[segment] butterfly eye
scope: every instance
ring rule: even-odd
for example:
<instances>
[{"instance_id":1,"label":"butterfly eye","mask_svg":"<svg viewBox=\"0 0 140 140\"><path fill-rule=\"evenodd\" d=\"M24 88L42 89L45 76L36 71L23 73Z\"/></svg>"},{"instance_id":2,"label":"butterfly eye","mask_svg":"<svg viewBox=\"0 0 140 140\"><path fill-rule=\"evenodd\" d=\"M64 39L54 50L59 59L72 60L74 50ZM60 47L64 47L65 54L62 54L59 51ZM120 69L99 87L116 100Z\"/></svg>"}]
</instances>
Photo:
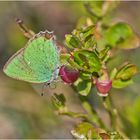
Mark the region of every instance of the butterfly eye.
<instances>
[{"instance_id":1,"label":"butterfly eye","mask_svg":"<svg viewBox=\"0 0 140 140\"><path fill-rule=\"evenodd\" d=\"M53 33L54 32L50 32L46 30L45 33L46 34L44 34L47 39L54 39L55 41L55 37Z\"/></svg>"},{"instance_id":2,"label":"butterfly eye","mask_svg":"<svg viewBox=\"0 0 140 140\"><path fill-rule=\"evenodd\" d=\"M62 67L58 66L57 69L58 70Z\"/></svg>"}]
</instances>

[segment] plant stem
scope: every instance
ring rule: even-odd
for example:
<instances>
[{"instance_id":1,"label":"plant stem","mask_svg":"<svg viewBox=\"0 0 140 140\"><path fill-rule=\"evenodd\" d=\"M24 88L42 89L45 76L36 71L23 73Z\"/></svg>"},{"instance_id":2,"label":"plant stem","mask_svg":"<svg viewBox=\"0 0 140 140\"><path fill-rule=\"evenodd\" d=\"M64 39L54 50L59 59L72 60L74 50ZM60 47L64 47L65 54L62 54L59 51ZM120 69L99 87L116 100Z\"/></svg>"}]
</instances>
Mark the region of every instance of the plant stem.
<instances>
[{"instance_id":1,"label":"plant stem","mask_svg":"<svg viewBox=\"0 0 140 140\"><path fill-rule=\"evenodd\" d=\"M81 96L79 97L82 103L83 108L85 109L88 114L88 117L90 121L91 122L95 124L96 122L96 125L100 125L98 126L105 129L107 129L104 123L96 111L87 100L88 100L88 99L84 97L84 98Z\"/></svg>"},{"instance_id":2,"label":"plant stem","mask_svg":"<svg viewBox=\"0 0 140 140\"><path fill-rule=\"evenodd\" d=\"M110 118L110 124L113 130L117 129L116 128L116 119L117 111L114 107L113 102L112 104L112 100L109 94L108 99L108 101L106 97L103 97L103 105L105 109L108 113Z\"/></svg>"},{"instance_id":3,"label":"plant stem","mask_svg":"<svg viewBox=\"0 0 140 140\"><path fill-rule=\"evenodd\" d=\"M66 115L70 117L77 118L81 118L87 120L88 120L88 118L87 114L80 113L70 112L72 111L67 111L65 112L58 112L60 116L61 115Z\"/></svg>"},{"instance_id":4,"label":"plant stem","mask_svg":"<svg viewBox=\"0 0 140 140\"><path fill-rule=\"evenodd\" d=\"M87 103L86 101L82 103L82 105L87 112L91 121L91 122L98 123L100 127L105 128L106 128L106 127L101 119L97 113L91 106L88 102Z\"/></svg>"},{"instance_id":5,"label":"plant stem","mask_svg":"<svg viewBox=\"0 0 140 140\"><path fill-rule=\"evenodd\" d=\"M115 106L113 102L110 94L109 93L108 100L110 104L110 111L111 117L110 117L112 128L112 129L116 131L120 134L121 134L121 137L122 135L125 139L126 136L123 131L122 132L116 123L118 116L119 118L119 113L115 107Z\"/></svg>"}]
</instances>

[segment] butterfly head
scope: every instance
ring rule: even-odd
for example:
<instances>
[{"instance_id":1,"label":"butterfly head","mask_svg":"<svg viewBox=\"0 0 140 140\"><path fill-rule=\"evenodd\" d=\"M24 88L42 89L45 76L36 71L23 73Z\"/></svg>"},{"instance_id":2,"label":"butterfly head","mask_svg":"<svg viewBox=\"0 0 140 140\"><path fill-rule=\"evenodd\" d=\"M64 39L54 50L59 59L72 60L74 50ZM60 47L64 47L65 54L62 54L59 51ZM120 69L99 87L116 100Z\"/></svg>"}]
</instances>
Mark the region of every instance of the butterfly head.
<instances>
[{"instance_id":1,"label":"butterfly head","mask_svg":"<svg viewBox=\"0 0 140 140\"><path fill-rule=\"evenodd\" d=\"M40 30L39 35L43 36L47 39L49 40L50 39L54 39L55 41L55 36L53 31L49 32L51 31L46 30L45 31L41 31Z\"/></svg>"}]
</instances>

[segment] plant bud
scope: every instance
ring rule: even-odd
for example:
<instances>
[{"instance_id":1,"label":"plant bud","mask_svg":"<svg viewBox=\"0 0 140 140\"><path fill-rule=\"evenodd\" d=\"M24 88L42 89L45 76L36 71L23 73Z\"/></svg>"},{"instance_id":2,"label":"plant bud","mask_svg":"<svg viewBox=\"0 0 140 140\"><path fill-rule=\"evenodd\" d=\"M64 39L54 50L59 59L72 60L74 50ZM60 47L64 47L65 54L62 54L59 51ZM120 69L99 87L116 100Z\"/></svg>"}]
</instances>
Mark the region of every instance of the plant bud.
<instances>
[{"instance_id":1,"label":"plant bud","mask_svg":"<svg viewBox=\"0 0 140 140\"><path fill-rule=\"evenodd\" d=\"M63 66L65 65L61 66L59 73L59 74L61 78L65 83L70 84L74 83L78 78L80 73L79 72L78 70L73 69L69 66Z\"/></svg>"},{"instance_id":2,"label":"plant bud","mask_svg":"<svg viewBox=\"0 0 140 140\"><path fill-rule=\"evenodd\" d=\"M108 94L108 93L112 87L112 81L108 79L109 80L103 80L97 79L96 82L96 87L99 93L97 93L101 96L107 96Z\"/></svg>"}]
</instances>

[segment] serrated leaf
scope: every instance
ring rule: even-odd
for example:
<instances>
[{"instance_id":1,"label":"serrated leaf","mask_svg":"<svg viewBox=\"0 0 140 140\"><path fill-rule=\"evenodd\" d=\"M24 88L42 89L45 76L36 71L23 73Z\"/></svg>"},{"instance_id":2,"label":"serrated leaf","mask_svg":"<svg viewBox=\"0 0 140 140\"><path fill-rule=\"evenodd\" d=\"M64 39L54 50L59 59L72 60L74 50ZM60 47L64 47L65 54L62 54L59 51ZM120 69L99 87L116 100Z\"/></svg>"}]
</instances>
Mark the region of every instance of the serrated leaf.
<instances>
[{"instance_id":1,"label":"serrated leaf","mask_svg":"<svg viewBox=\"0 0 140 140\"><path fill-rule=\"evenodd\" d=\"M65 107L65 104L66 100L64 95L62 94L57 94L55 92L51 99L54 106L58 109Z\"/></svg>"},{"instance_id":2,"label":"serrated leaf","mask_svg":"<svg viewBox=\"0 0 140 140\"><path fill-rule=\"evenodd\" d=\"M86 139L84 140L91 139L102 139L100 137L93 126L89 123L85 122L82 123L75 127L75 129L71 131L71 134L75 137L73 138Z\"/></svg>"},{"instance_id":3,"label":"serrated leaf","mask_svg":"<svg viewBox=\"0 0 140 140\"><path fill-rule=\"evenodd\" d=\"M84 48L87 49L89 48L94 49L97 47L97 43L94 37L90 37L85 43Z\"/></svg>"},{"instance_id":4,"label":"serrated leaf","mask_svg":"<svg viewBox=\"0 0 140 140\"><path fill-rule=\"evenodd\" d=\"M104 63L108 61L110 57L110 52L109 54L110 46L107 46L99 52L99 56L102 62Z\"/></svg>"},{"instance_id":5,"label":"serrated leaf","mask_svg":"<svg viewBox=\"0 0 140 140\"><path fill-rule=\"evenodd\" d=\"M67 47L74 49L72 48L78 48L79 46L79 41L77 37L70 34L66 34L68 35L65 35L65 40Z\"/></svg>"},{"instance_id":6,"label":"serrated leaf","mask_svg":"<svg viewBox=\"0 0 140 140\"><path fill-rule=\"evenodd\" d=\"M80 78L78 78L78 79L74 84L74 86L78 92L80 94L84 96L87 96L90 92L92 87L92 83L90 79L84 79L84 80Z\"/></svg>"},{"instance_id":7,"label":"serrated leaf","mask_svg":"<svg viewBox=\"0 0 140 140\"><path fill-rule=\"evenodd\" d=\"M85 50L81 50L79 51L75 51L73 55L74 57L74 61L86 71L89 72L93 73L94 72L98 72L101 68L101 63L99 59L95 53L91 51Z\"/></svg>"},{"instance_id":8,"label":"serrated leaf","mask_svg":"<svg viewBox=\"0 0 140 140\"><path fill-rule=\"evenodd\" d=\"M91 38L93 37L95 25L92 25L87 27L81 31L82 35L82 37L83 37L85 42L86 42Z\"/></svg>"},{"instance_id":9,"label":"serrated leaf","mask_svg":"<svg viewBox=\"0 0 140 140\"><path fill-rule=\"evenodd\" d=\"M115 78L118 79L126 80L131 79L133 75L135 75L138 71L136 65L129 63L128 63L124 65L117 73Z\"/></svg>"},{"instance_id":10,"label":"serrated leaf","mask_svg":"<svg viewBox=\"0 0 140 140\"><path fill-rule=\"evenodd\" d=\"M107 45L104 49L99 52L99 56L102 60L107 54L107 53L110 49L109 45L108 47Z\"/></svg>"},{"instance_id":11,"label":"serrated leaf","mask_svg":"<svg viewBox=\"0 0 140 140\"><path fill-rule=\"evenodd\" d=\"M72 59L68 59L70 60L68 61L71 66L83 71L85 71L84 68L77 63Z\"/></svg>"},{"instance_id":12,"label":"serrated leaf","mask_svg":"<svg viewBox=\"0 0 140 140\"><path fill-rule=\"evenodd\" d=\"M91 34L93 34L93 30L95 27L95 25L90 25L92 26L88 26L81 31L83 33L89 33L89 30Z\"/></svg>"},{"instance_id":13,"label":"serrated leaf","mask_svg":"<svg viewBox=\"0 0 140 140\"><path fill-rule=\"evenodd\" d=\"M113 88L123 88L133 83L133 80L132 79L128 80L124 80L118 79L117 80L113 80L112 84Z\"/></svg>"}]
</instances>

